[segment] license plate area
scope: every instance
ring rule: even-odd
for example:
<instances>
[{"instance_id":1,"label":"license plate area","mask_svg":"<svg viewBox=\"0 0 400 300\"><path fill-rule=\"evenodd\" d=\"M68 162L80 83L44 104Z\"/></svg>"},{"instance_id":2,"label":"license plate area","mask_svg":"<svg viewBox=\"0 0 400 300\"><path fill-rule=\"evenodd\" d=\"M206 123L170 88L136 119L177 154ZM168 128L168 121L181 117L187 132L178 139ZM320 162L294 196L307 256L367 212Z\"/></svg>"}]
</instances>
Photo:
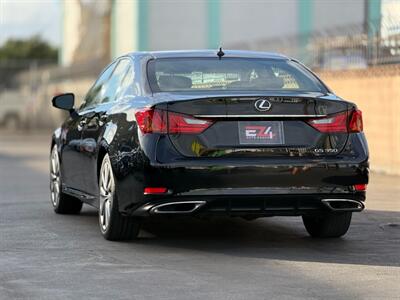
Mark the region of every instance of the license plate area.
<instances>
[{"instance_id":1,"label":"license plate area","mask_svg":"<svg viewBox=\"0 0 400 300\"><path fill-rule=\"evenodd\" d=\"M283 121L239 121L238 124L238 129L239 141L240 145L284 145L285 141L284 140Z\"/></svg>"}]
</instances>

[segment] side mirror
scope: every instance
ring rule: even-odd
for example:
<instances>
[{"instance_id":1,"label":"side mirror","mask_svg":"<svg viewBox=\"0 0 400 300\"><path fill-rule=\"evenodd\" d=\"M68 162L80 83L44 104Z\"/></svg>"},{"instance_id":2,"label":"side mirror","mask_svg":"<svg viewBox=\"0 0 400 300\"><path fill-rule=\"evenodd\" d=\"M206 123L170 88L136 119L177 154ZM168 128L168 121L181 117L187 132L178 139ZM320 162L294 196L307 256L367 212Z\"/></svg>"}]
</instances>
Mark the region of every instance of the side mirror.
<instances>
[{"instance_id":1,"label":"side mirror","mask_svg":"<svg viewBox=\"0 0 400 300\"><path fill-rule=\"evenodd\" d=\"M53 96L52 102L53 106L60 109L69 111L70 115L72 119L77 119L79 116L75 109L74 108L74 99L75 97L73 93L64 93L66 94L61 94L54 97Z\"/></svg>"},{"instance_id":2,"label":"side mirror","mask_svg":"<svg viewBox=\"0 0 400 300\"><path fill-rule=\"evenodd\" d=\"M54 97L53 96L52 102L53 106L60 109L69 111L73 110L74 104L74 94L72 93L64 93L66 94L61 94Z\"/></svg>"}]
</instances>

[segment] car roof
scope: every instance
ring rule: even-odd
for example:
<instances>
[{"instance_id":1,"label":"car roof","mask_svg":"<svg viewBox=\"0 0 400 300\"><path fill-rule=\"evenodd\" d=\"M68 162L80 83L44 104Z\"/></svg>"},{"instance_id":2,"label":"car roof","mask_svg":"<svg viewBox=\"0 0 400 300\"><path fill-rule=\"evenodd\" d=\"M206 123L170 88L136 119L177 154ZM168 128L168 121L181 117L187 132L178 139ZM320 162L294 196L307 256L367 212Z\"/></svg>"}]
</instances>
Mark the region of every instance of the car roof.
<instances>
[{"instance_id":1,"label":"car roof","mask_svg":"<svg viewBox=\"0 0 400 300\"><path fill-rule=\"evenodd\" d=\"M127 54L134 57L141 56L143 57L146 56L154 58L169 58L192 57L217 57L218 50L175 50L171 51L158 51L138 52L134 52ZM254 51L240 50L223 50L224 54L223 58L224 57L254 58L259 58L287 60L289 58L283 55L277 53L267 52Z\"/></svg>"}]
</instances>

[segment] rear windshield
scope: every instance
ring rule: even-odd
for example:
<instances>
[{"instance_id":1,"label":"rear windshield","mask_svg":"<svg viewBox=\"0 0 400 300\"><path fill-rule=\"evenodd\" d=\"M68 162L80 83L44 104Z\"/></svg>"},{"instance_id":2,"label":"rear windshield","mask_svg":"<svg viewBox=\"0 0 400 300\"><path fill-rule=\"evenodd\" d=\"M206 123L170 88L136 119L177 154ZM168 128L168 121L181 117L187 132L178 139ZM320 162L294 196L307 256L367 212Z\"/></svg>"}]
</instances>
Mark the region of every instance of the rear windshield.
<instances>
[{"instance_id":1,"label":"rear windshield","mask_svg":"<svg viewBox=\"0 0 400 300\"><path fill-rule=\"evenodd\" d=\"M164 58L151 60L148 65L148 76L152 92L222 91L230 90L251 91L265 91L269 90L282 91L326 92L326 89L315 76L299 64L289 60L264 59L242 58L223 58L220 60L217 58Z\"/></svg>"}]
</instances>

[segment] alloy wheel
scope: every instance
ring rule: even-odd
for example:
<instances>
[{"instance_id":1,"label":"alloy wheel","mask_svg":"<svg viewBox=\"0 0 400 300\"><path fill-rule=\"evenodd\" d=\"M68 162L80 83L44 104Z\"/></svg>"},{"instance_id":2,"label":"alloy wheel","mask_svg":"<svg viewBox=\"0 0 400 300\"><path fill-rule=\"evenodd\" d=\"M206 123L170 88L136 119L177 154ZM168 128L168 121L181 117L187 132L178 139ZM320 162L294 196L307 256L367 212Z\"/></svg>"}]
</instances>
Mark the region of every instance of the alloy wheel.
<instances>
[{"instance_id":1,"label":"alloy wheel","mask_svg":"<svg viewBox=\"0 0 400 300\"><path fill-rule=\"evenodd\" d=\"M56 207L58 206L60 198L61 183L60 174L60 166L58 153L57 148L57 146L54 146L51 154L50 163L50 183L51 201L53 206Z\"/></svg>"},{"instance_id":2,"label":"alloy wheel","mask_svg":"<svg viewBox=\"0 0 400 300\"><path fill-rule=\"evenodd\" d=\"M104 232L107 230L110 224L112 205L113 201L114 189L114 179L110 161L107 155L103 161L102 167L101 167L99 183L100 189L100 201L99 218L101 230Z\"/></svg>"}]
</instances>

